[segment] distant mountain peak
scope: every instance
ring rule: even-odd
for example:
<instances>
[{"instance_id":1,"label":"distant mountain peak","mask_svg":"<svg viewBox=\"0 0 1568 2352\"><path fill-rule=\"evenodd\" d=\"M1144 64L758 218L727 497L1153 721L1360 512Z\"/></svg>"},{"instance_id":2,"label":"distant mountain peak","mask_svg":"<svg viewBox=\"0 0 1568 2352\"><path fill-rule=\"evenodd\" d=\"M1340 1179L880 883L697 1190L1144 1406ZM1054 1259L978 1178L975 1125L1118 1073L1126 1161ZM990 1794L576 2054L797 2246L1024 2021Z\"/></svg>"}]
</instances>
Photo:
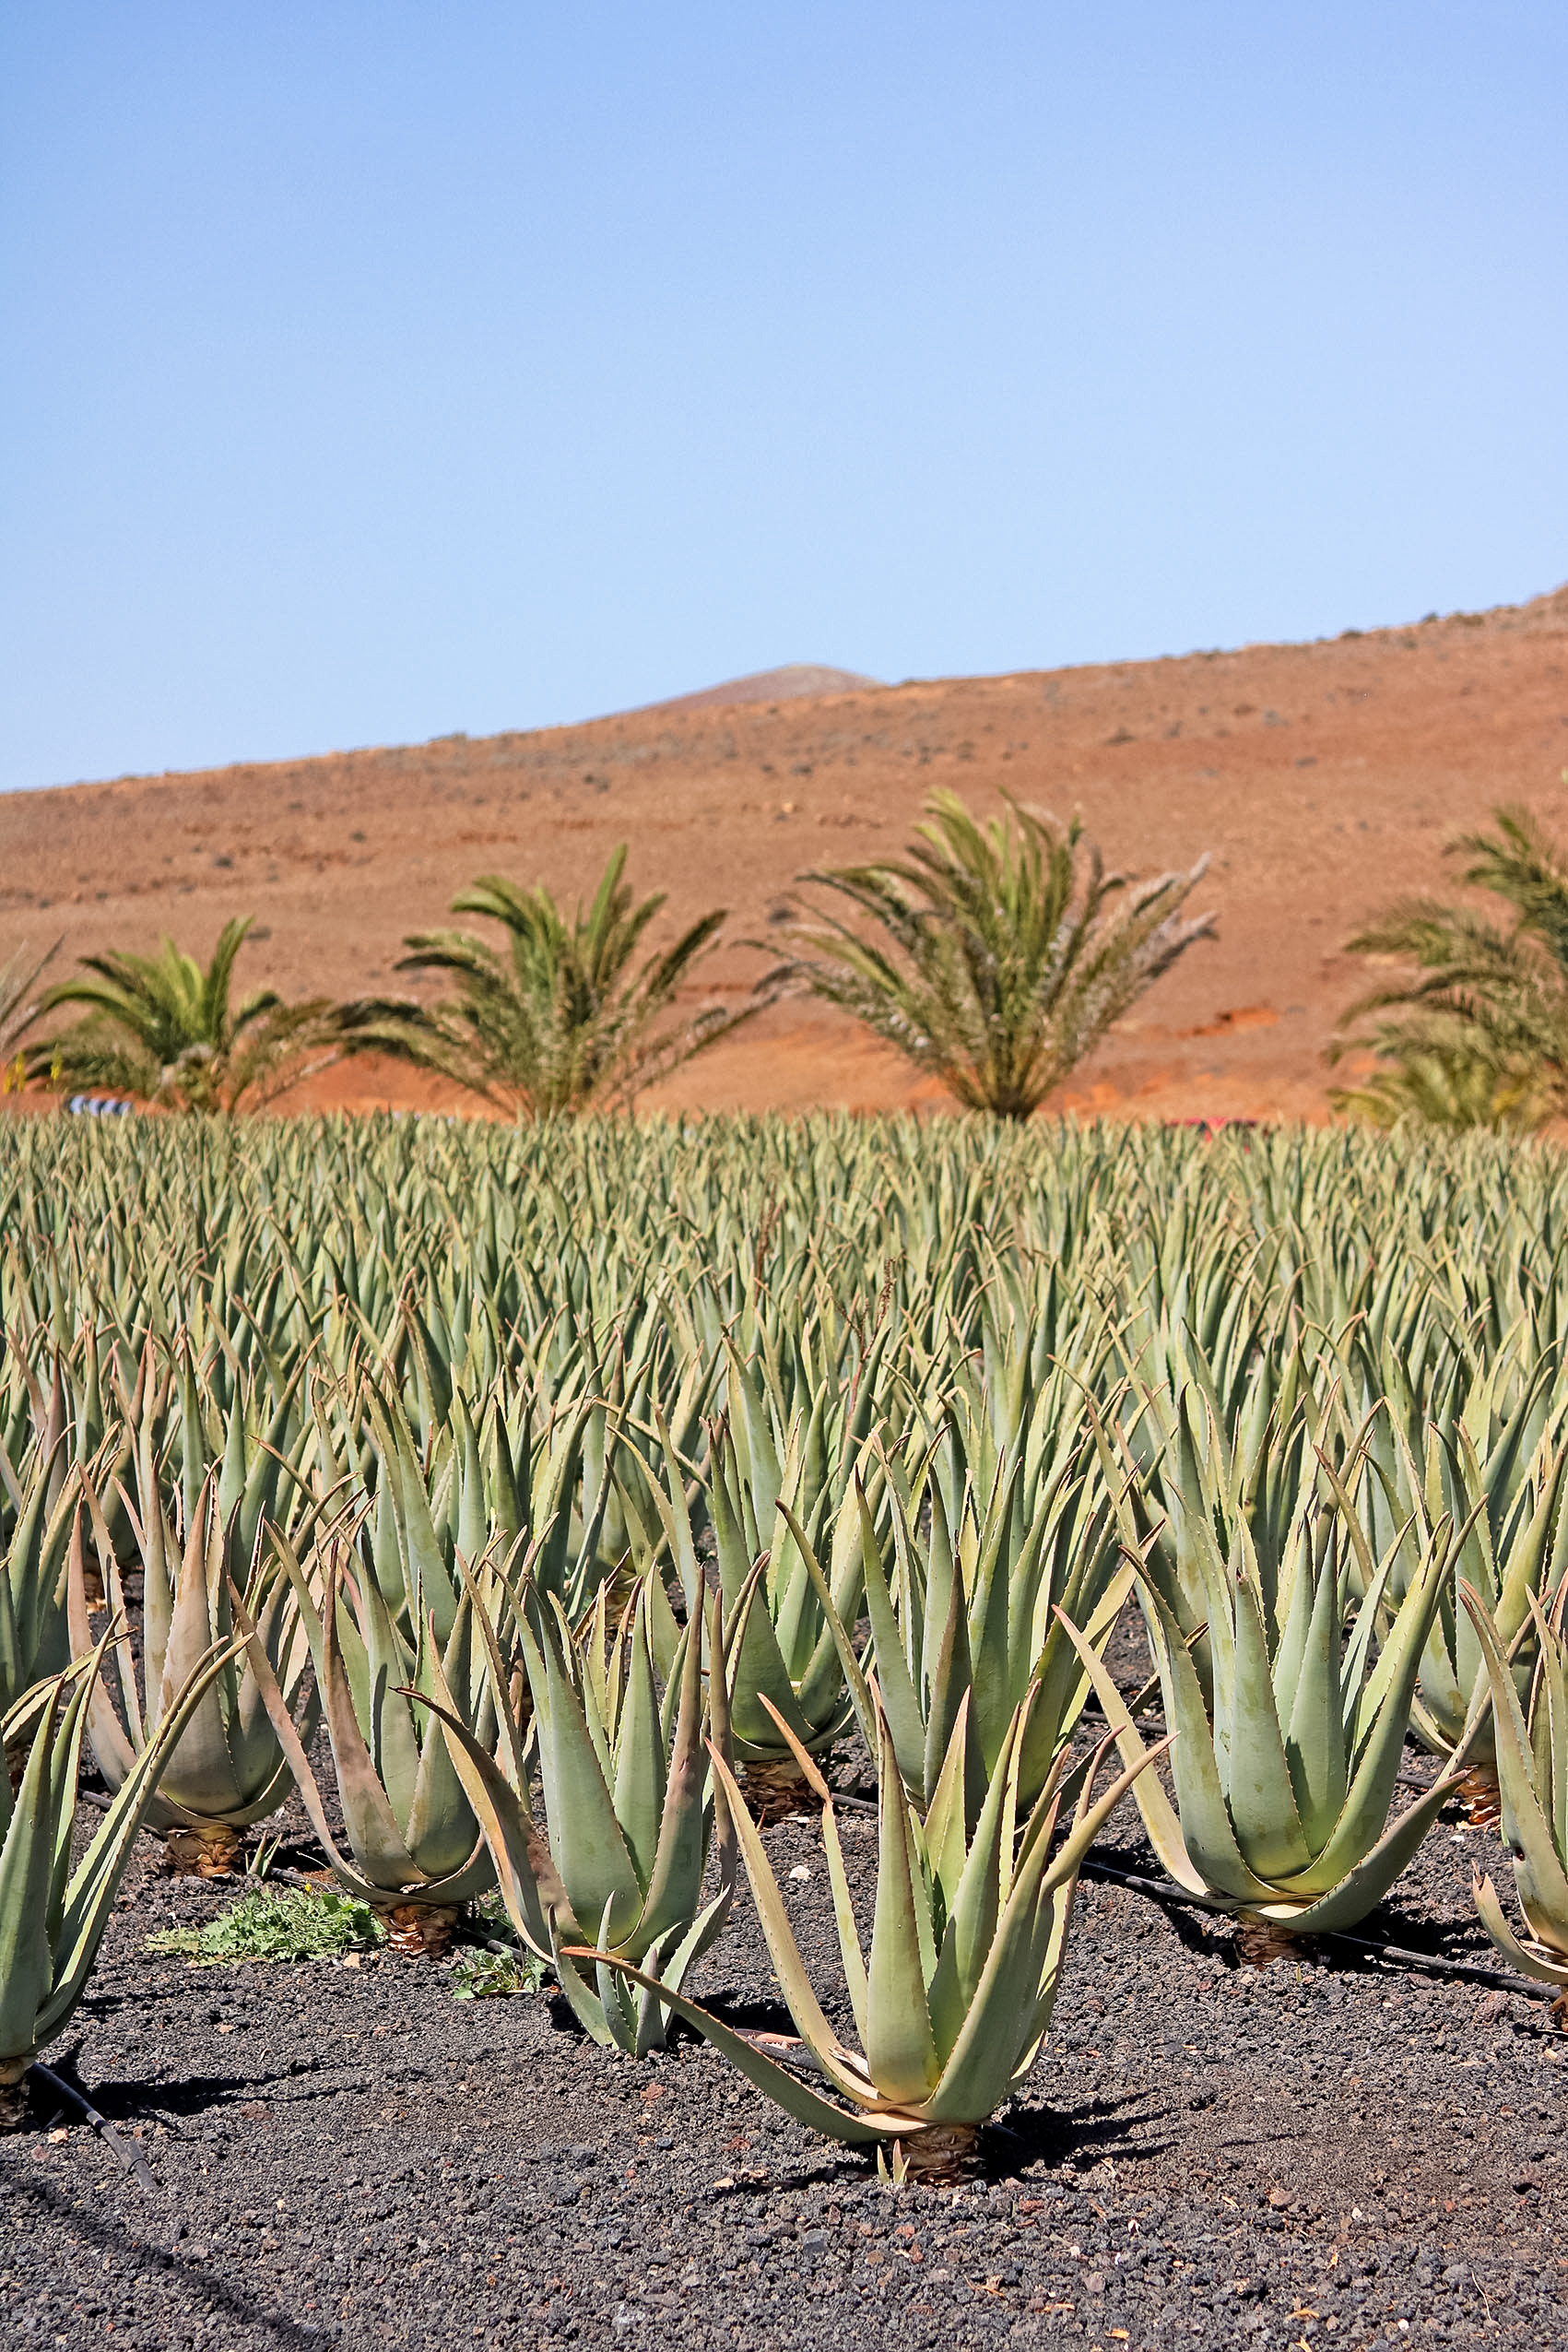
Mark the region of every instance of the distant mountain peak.
<instances>
[{"instance_id":1,"label":"distant mountain peak","mask_svg":"<svg viewBox=\"0 0 1568 2352\"><path fill-rule=\"evenodd\" d=\"M762 703L855 692L878 686L882 682L867 676L823 665L794 664L742 677L713 687L644 706L648 709L676 712L729 705Z\"/></svg>"}]
</instances>

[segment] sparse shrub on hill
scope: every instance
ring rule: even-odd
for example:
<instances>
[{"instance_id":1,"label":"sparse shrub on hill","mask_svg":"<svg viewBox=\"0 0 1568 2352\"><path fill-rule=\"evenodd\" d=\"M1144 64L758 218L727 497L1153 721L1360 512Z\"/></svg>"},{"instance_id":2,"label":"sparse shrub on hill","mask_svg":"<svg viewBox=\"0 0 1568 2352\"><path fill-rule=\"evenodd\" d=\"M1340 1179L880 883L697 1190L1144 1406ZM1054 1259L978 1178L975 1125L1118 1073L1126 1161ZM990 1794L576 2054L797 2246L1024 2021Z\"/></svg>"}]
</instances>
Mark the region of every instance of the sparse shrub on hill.
<instances>
[{"instance_id":1,"label":"sparse shrub on hill","mask_svg":"<svg viewBox=\"0 0 1568 2352\"><path fill-rule=\"evenodd\" d=\"M1463 835L1448 845L1447 856L1470 857L1464 880L1491 892L1514 911L1508 929L1465 908L1429 898L1407 898L1347 942L1349 952L1414 965L1413 975L1370 992L1347 1009L1328 1057L1336 1062L1350 1050L1372 1050L1377 1066L1361 1083L1330 1092L1335 1108L1387 1129L1403 1121L1451 1129L1534 1129L1568 1103L1568 860L1527 810L1502 806L1494 811L1497 833ZM1382 1015L1369 1034L1357 1027L1373 1014Z\"/></svg>"},{"instance_id":2,"label":"sparse shrub on hill","mask_svg":"<svg viewBox=\"0 0 1568 2352\"><path fill-rule=\"evenodd\" d=\"M81 959L83 975L51 987L38 1009L43 1014L69 1005L87 1008L82 1019L27 1049L27 1075L66 1092L100 1089L181 1112L230 1112L262 1106L299 1074L311 1052L331 1051L331 1005L324 998L287 1006L274 989L257 990L235 1004L232 992L233 964L254 919L251 916L226 923L206 972L166 934L156 958L112 951Z\"/></svg>"},{"instance_id":3,"label":"sparse shrub on hill","mask_svg":"<svg viewBox=\"0 0 1568 2352\"><path fill-rule=\"evenodd\" d=\"M934 792L905 858L808 873L799 879L836 891L877 928L867 934L831 913L791 924L789 935L799 951L784 971L797 985L850 1012L943 1084L968 1108L1026 1119L1138 997L1197 940L1213 935L1213 914L1185 920L1179 912L1208 865L1138 881L1106 871L1076 817L1063 832L1042 814L1008 798L1008 814L981 827L957 795Z\"/></svg>"},{"instance_id":4,"label":"sparse shrub on hill","mask_svg":"<svg viewBox=\"0 0 1568 2352\"><path fill-rule=\"evenodd\" d=\"M739 1025L760 1007L761 998L736 1010L713 1004L683 1020L673 1013L677 994L715 943L725 910L706 913L661 954L651 956L633 975L632 960L643 934L666 901L662 892L637 903L622 880L628 847L614 850L591 904L569 920L548 888L486 875L452 901L453 913L479 915L504 927L500 948L468 932L451 930L409 936L399 970L443 972L455 983L456 997L429 1009L406 1001L366 999L343 1009L340 1033L350 1050L385 1052L449 1078L483 1096L533 1117L573 1115L590 1108L628 1108L638 1093Z\"/></svg>"}]
</instances>

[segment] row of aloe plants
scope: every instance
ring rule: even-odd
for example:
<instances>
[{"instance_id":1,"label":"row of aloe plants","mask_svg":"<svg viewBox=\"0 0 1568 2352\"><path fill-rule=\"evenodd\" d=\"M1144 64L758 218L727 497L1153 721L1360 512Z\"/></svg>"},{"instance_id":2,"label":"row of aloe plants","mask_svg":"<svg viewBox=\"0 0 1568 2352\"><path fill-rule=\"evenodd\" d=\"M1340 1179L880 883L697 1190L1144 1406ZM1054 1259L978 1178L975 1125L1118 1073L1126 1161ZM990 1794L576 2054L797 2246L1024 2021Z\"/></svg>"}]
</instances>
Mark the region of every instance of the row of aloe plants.
<instances>
[{"instance_id":1,"label":"row of aloe plants","mask_svg":"<svg viewBox=\"0 0 1568 2352\"><path fill-rule=\"evenodd\" d=\"M51 1873L45 1942L62 1951L74 1758L84 1735L112 1793L113 1856L81 1896L99 1922L142 1820L211 1870L298 1785L339 1880L426 1945L492 1885L596 2039L645 2051L685 2014L796 2114L834 2134L940 2146L972 2130L1032 2062L1049 2020L1079 1865L1109 1807L1131 1789L1164 1866L1200 1900L1307 1931L1352 1923L1384 1897L1461 1775L1494 1767L1511 1825L1527 1776L1561 1866L1559 1619L1564 1546L1554 1164L1472 1151L1400 1171L1339 1139L1206 1152L1188 1139L944 1136L823 1128L511 1140L457 1129L289 1128L154 1142L161 1189L112 1138L85 1153L71 1132L13 1146L0 1419L0 1692L21 1778L0 1869ZM784 1780L820 1800L860 2053L833 2038L808 1984L748 1809ZM724 1925L742 1860L817 2078L695 2010L686 1981ZM877 1914L867 1956L842 1865L822 1759L859 1738L878 1778L881 1824ZM96 1937L75 1925L69 1966L34 1955L4 2014L10 2071L67 2016ZM1568 1923L1537 1853L1513 1946L1549 1971ZM1142 1610L1155 1673L1142 1694L1111 1679L1105 1646L1129 1602ZM1411 1732L1443 1759L1429 1794L1394 1814L1399 1756ZM307 1757L319 1713L332 1748L344 1827L336 1832ZM1156 1695L1174 1745L1158 1771L1139 1721ZM1493 1891L1481 1891L1489 1932L1511 1936ZM64 1185L84 1211L61 1229Z\"/></svg>"}]
</instances>

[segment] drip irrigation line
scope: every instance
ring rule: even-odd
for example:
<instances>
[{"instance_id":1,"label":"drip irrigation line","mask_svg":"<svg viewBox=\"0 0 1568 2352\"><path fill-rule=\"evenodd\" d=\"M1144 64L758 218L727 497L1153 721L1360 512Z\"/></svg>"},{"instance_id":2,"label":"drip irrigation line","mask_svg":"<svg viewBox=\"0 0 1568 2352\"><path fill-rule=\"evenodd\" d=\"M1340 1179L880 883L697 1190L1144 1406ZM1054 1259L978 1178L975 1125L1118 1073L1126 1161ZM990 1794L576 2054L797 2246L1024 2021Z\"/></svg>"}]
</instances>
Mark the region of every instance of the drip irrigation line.
<instances>
[{"instance_id":1,"label":"drip irrigation line","mask_svg":"<svg viewBox=\"0 0 1568 2352\"><path fill-rule=\"evenodd\" d=\"M122 2167L147 2194L158 2195L158 2186L148 2166L134 2145L126 2142L112 2123L83 2093L53 2070L35 2060L29 2072L80 2113L84 2120L104 2138Z\"/></svg>"},{"instance_id":2,"label":"drip irrigation line","mask_svg":"<svg viewBox=\"0 0 1568 2352\"><path fill-rule=\"evenodd\" d=\"M1338 1930L1310 1933L1307 1940L1326 1944L1435 1976L1458 1978L1540 2000L1545 1989L1514 1972L1418 1952L1408 1947L1355 1937ZM1157 1880L1126 1872L1091 1859L1083 1863L1080 1875L1120 1885L1161 1902L1229 1917L1236 1916L1230 1906L1196 1896L1170 1882Z\"/></svg>"}]
</instances>

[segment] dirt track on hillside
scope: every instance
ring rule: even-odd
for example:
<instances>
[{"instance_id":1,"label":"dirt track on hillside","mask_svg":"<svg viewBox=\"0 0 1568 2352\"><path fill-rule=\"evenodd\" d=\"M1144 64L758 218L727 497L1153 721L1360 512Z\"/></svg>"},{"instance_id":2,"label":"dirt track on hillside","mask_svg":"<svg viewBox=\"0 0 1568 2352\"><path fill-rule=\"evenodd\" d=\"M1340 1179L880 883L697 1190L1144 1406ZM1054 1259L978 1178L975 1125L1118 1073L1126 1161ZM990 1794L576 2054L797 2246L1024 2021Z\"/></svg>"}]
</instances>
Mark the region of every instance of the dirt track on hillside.
<instances>
[{"instance_id":1,"label":"dirt track on hillside","mask_svg":"<svg viewBox=\"0 0 1568 2352\"><path fill-rule=\"evenodd\" d=\"M615 842L628 839L636 887L668 892L667 928L716 904L731 909L730 940L762 939L796 872L896 850L932 786L950 785L986 810L1002 786L1064 817L1079 809L1110 861L1141 872L1212 857L1197 904L1218 909L1220 940L1192 951L1065 1089L1056 1107L1116 1116L1324 1117L1323 1048L1338 1010L1370 977L1342 941L1395 892L1447 886L1442 845L1504 798L1520 798L1562 831L1568 750L1568 588L1527 606L1324 642L1000 678L925 682L764 704L664 707L567 728L72 787L0 798L0 956L65 933L60 966L94 947L150 949L165 928L204 957L223 919L246 912L259 919L239 976L293 995L405 989L394 969L404 933L441 924L452 892L484 870L544 881L569 897L591 886ZM763 1109L938 1105L946 1099L833 1012L796 1003L781 1007L682 1073L649 1106ZM317 1080L312 1101L438 1104L441 1090L360 1064ZM767 955L732 943L706 969L720 992L745 994Z\"/></svg>"}]
</instances>

